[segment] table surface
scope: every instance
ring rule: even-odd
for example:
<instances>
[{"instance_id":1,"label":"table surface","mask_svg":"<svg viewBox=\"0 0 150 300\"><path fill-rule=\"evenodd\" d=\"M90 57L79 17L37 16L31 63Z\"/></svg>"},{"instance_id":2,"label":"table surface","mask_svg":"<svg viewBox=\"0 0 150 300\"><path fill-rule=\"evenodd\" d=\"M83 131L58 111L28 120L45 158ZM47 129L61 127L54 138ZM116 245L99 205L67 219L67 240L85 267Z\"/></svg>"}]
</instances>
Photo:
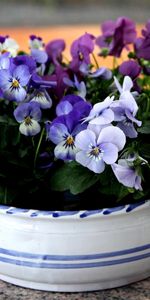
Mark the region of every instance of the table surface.
<instances>
[{"instance_id":1,"label":"table surface","mask_svg":"<svg viewBox=\"0 0 150 300\"><path fill-rule=\"evenodd\" d=\"M93 292L77 293L59 293L39 291L30 289L23 288L0 281L0 300L56 300L84 300L82 299L91 300L150 300L150 278L145 280L144 280L130 285L118 288L107 290Z\"/></svg>"},{"instance_id":2,"label":"table surface","mask_svg":"<svg viewBox=\"0 0 150 300\"><path fill-rule=\"evenodd\" d=\"M150 278L127 286L109 290L93 292L83 293L56 293L37 291L23 288L0 281L0 300L9 300L7 299L16 300L52 300L79 300L81 299L98 300L150 300ZM17 40L20 46L20 49L27 51L28 49L28 39L30 34L35 34L42 37L45 43L53 39L64 38L67 42L67 47L65 53L66 56L69 56L69 48L73 40L77 38L86 32L88 32L98 36L100 33L99 25L69 26L54 27L28 28L0 28L0 34L5 35L7 34ZM110 66L111 58L105 60L100 59L100 65ZM142 26L138 24L138 32L140 32ZM126 54L123 55L126 57Z\"/></svg>"}]
</instances>

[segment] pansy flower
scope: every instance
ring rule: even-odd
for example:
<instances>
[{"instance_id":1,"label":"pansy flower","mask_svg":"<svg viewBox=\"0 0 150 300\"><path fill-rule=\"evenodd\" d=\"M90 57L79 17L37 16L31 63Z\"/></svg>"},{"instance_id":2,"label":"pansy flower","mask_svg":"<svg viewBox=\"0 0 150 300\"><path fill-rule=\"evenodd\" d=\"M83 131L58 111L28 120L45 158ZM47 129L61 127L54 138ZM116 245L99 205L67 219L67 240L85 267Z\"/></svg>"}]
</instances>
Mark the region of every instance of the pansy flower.
<instances>
[{"instance_id":1,"label":"pansy flower","mask_svg":"<svg viewBox=\"0 0 150 300\"><path fill-rule=\"evenodd\" d=\"M63 59L62 52L64 51L66 44L65 46L65 41L62 39L55 39L57 40L53 40L46 45L45 50L48 55L49 58L52 63L57 66L62 62L62 57Z\"/></svg>"},{"instance_id":2,"label":"pansy flower","mask_svg":"<svg viewBox=\"0 0 150 300\"><path fill-rule=\"evenodd\" d=\"M134 166L134 161L131 162L131 160L125 159L121 159L118 161L118 165L117 163L112 164L112 169L118 181L124 185L125 186L130 188L134 188L137 190L142 190L141 183L141 176L139 176L138 172L137 172L135 167Z\"/></svg>"},{"instance_id":3,"label":"pansy flower","mask_svg":"<svg viewBox=\"0 0 150 300\"><path fill-rule=\"evenodd\" d=\"M101 27L102 29L102 35L97 38L96 40L96 44L100 47L106 49L108 49L108 54L113 56L120 57L122 51L125 46L127 49L127 45L135 41L136 35L135 23L133 21L126 17L120 17L115 21L109 20L104 22Z\"/></svg>"},{"instance_id":4,"label":"pansy flower","mask_svg":"<svg viewBox=\"0 0 150 300\"><path fill-rule=\"evenodd\" d=\"M19 46L16 41L8 36L0 36L0 53L2 54L6 52L10 52L8 53L12 56L16 56L17 52L19 48Z\"/></svg>"},{"instance_id":5,"label":"pansy flower","mask_svg":"<svg viewBox=\"0 0 150 300\"><path fill-rule=\"evenodd\" d=\"M89 127L78 134L75 139L75 145L78 150L76 154L75 158L77 162L91 170L96 173L102 173L105 168L105 164L111 165L111 164L115 163L118 157L118 152L123 149L125 144L126 140L125 136L122 130L118 128L113 126L101 127L99 125L99 133L97 130L97 126Z\"/></svg>"},{"instance_id":6,"label":"pansy flower","mask_svg":"<svg viewBox=\"0 0 150 300\"><path fill-rule=\"evenodd\" d=\"M15 109L14 114L15 119L20 123L19 130L23 135L29 136L33 136L39 133L41 129L39 122L41 119L41 112L40 108L38 104L34 102L26 103L21 104Z\"/></svg>"},{"instance_id":7,"label":"pansy flower","mask_svg":"<svg viewBox=\"0 0 150 300\"><path fill-rule=\"evenodd\" d=\"M70 64L70 68L75 72L81 71L83 66L86 67L88 67L91 62L90 58L90 54L93 52L94 48L94 41L95 37L92 35L88 33L86 33L72 43L71 48L71 52L72 60Z\"/></svg>"},{"instance_id":8,"label":"pansy flower","mask_svg":"<svg viewBox=\"0 0 150 300\"><path fill-rule=\"evenodd\" d=\"M134 45L135 49L136 56L139 58L142 58L146 60L150 60L150 20L148 20L148 22L146 24L146 28L142 30L142 37L137 38Z\"/></svg>"},{"instance_id":9,"label":"pansy flower","mask_svg":"<svg viewBox=\"0 0 150 300\"><path fill-rule=\"evenodd\" d=\"M37 49L42 50L44 49L44 45L43 40L42 38L33 34L29 36L29 45L30 49Z\"/></svg>"},{"instance_id":10,"label":"pansy flower","mask_svg":"<svg viewBox=\"0 0 150 300\"><path fill-rule=\"evenodd\" d=\"M69 114L58 117L50 124L48 122L46 125L47 134L47 138L53 142L56 146L54 150L54 154L56 158L66 161L74 160L77 149L75 145L75 136L82 130L86 128L86 125L79 122L80 119L77 111L71 111Z\"/></svg>"},{"instance_id":11,"label":"pansy flower","mask_svg":"<svg viewBox=\"0 0 150 300\"><path fill-rule=\"evenodd\" d=\"M6 99L15 101L19 102L23 101L26 97L27 94L26 89L26 88L31 76L29 70L29 68L25 65L22 65L15 67L12 69L4 69L0 70L0 87L2 91L4 96Z\"/></svg>"}]
</instances>

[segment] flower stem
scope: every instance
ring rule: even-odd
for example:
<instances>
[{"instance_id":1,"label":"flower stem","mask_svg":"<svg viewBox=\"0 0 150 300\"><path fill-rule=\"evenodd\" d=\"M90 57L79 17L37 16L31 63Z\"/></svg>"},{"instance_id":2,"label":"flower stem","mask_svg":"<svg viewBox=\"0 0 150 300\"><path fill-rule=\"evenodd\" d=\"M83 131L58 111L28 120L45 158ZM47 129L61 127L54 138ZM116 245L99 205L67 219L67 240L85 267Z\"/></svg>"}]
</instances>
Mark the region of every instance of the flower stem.
<instances>
[{"instance_id":1,"label":"flower stem","mask_svg":"<svg viewBox=\"0 0 150 300\"><path fill-rule=\"evenodd\" d=\"M149 116L150 106L150 99L148 97L147 99L147 103L146 110L145 114L147 118Z\"/></svg>"},{"instance_id":2,"label":"flower stem","mask_svg":"<svg viewBox=\"0 0 150 300\"><path fill-rule=\"evenodd\" d=\"M114 70L117 66L117 59L114 55L113 60L113 68Z\"/></svg>"},{"instance_id":3,"label":"flower stem","mask_svg":"<svg viewBox=\"0 0 150 300\"><path fill-rule=\"evenodd\" d=\"M45 128L43 128L41 132L41 133L38 144L36 150L34 160L34 169L35 167L37 158L41 144L44 134L45 130Z\"/></svg>"},{"instance_id":4,"label":"flower stem","mask_svg":"<svg viewBox=\"0 0 150 300\"><path fill-rule=\"evenodd\" d=\"M99 65L97 60L93 52L92 55L92 56L95 63L96 68L99 69Z\"/></svg>"}]
</instances>

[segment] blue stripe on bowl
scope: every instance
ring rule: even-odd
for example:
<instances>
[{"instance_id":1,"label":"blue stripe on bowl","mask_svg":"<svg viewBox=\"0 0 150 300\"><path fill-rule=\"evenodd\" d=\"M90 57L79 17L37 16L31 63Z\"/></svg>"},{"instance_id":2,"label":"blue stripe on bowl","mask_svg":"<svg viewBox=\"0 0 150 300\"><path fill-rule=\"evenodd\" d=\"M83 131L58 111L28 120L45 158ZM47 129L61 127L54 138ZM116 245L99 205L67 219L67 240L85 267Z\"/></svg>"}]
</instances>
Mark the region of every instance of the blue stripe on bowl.
<instances>
[{"instance_id":1,"label":"blue stripe on bowl","mask_svg":"<svg viewBox=\"0 0 150 300\"><path fill-rule=\"evenodd\" d=\"M72 261L87 260L91 260L107 258L119 256L122 256L131 254L135 254L139 252L145 251L150 249L150 244L146 244L138 247L126 249L118 251L109 252L103 253L94 254L80 255L57 255L39 254L35 254L26 252L22 252L13 250L3 249L5 248L0 248L0 254L4 254L4 255L16 257L20 258L37 259L41 259L45 261L53 260L54 261Z\"/></svg>"},{"instance_id":2,"label":"blue stripe on bowl","mask_svg":"<svg viewBox=\"0 0 150 300\"><path fill-rule=\"evenodd\" d=\"M2 211L6 213L6 214L15 215L25 216L33 218L40 217L47 217L49 216L53 218L67 217L75 215L76 216L80 218L85 218L96 215L107 215L119 212L128 213L132 212L135 209L143 205L149 201L150 200L144 200L142 201L137 203L120 206L111 208L107 208L94 210L78 211L46 211L38 210L34 211L29 209L24 209L6 206L4 205L0 205L0 211Z\"/></svg>"},{"instance_id":3,"label":"blue stripe on bowl","mask_svg":"<svg viewBox=\"0 0 150 300\"><path fill-rule=\"evenodd\" d=\"M54 263L39 263L28 261L24 261L12 259L4 257L0 257L0 262L5 263L11 264L19 266L32 268L49 269L72 269L91 268L104 267L118 265L133 262L141 260L148 258L150 258L150 253L140 255L126 258L121 259L106 261L100 262L80 263L73 264L73 263L68 264Z\"/></svg>"}]
</instances>

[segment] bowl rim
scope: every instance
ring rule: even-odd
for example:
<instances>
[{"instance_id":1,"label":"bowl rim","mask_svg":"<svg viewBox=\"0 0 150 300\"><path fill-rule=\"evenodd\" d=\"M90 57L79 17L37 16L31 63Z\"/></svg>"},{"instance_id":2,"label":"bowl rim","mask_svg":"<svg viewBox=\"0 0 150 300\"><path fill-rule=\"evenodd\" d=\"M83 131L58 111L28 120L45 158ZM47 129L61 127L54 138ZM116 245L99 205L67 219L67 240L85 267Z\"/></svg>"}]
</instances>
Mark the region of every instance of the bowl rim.
<instances>
[{"instance_id":1,"label":"bowl rim","mask_svg":"<svg viewBox=\"0 0 150 300\"><path fill-rule=\"evenodd\" d=\"M34 209L21 208L10 206L4 205L0 205L0 215L8 215L12 216L25 218L40 219L46 218L51 219L82 219L102 217L109 217L110 214L112 216L130 214L143 209L150 208L150 201L149 199L147 200L143 200L139 202L108 208L107 207L105 208L93 210L79 210L55 211L38 210Z\"/></svg>"}]
</instances>

